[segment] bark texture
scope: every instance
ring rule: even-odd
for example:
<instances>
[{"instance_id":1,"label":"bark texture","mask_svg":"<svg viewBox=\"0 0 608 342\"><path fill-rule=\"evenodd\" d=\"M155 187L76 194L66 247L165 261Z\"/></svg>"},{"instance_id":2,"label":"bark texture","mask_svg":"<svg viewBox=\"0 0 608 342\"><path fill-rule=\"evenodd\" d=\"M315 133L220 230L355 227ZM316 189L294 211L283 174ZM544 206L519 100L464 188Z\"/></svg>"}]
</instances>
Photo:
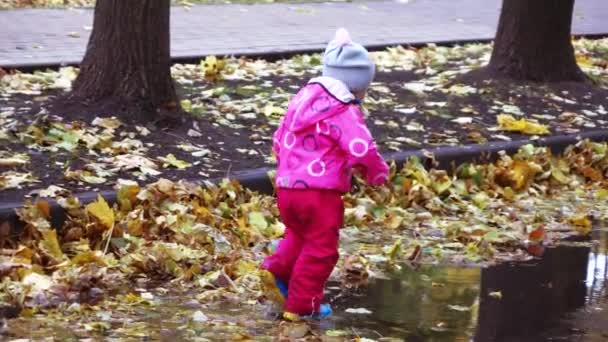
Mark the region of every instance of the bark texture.
<instances>
[{"instance_id":1,"label":"bark texture","mask_svg":"<svg viewBox=\"0 0 608 342\"><path fill-rule=\"evenodd\" d=\"M176 109L178 101L170 72L170 0L97 0L95 8L93 29L81 67L81 71L74 84L72 95L93 103L100 102L121 104L125 109L136 107L147 113L161 109Z\"/></svg>"},{"instance_id":2,"label":"bark texture","mask_svg":"<svg viewBox=\"0 0 608 342\"><path fill-rule=\"evenodd\" d=\"M524 80L544 82L571 81L582 81L586 79L576 62L573 47L571 43L571 29L574 0L503 0L503 3L492 56L487 69L492 74L518 80Z\"/></svg>"}]
</instances>

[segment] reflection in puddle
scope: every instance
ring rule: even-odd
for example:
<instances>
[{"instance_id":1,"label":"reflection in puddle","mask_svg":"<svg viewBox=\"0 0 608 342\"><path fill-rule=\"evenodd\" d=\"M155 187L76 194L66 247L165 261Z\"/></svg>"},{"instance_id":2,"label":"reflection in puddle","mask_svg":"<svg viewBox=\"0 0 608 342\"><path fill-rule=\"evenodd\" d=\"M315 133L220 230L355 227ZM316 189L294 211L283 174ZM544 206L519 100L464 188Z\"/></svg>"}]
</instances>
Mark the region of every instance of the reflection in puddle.
<instances>
[{"instance_id":1,"label":"reflection in puddle","mask_svg":"<svg viewBox=\"0 0 608 342\"><path fill-rule=\"evenodd\" d=\"M585 284L589 251L587 247L561 247L548 250L541 260L522 265L501 265L485 269L482 273L482 293L480 302L479 321L475 337L476 341L538 341L544 338L544 333L554 328L563 314L577 309L585 305L586 289ZM492 299L486 294L500 289L502 296L501 300Z\"/></svg>"},{"instance_id":2,"label":"reflection in puddle","mask_svg":"<svg viewBox=\"0 0 608 342\"><path fill-rule=\"evenodd\" d=\"M599 243L595 246L589 256L589 261L587 271L586 285L588 289L587 298L587 304L593 304L602 299L606 296L606 282L608 274L608 269L607 264L608 232L604 230L600 230L602 231L596 232Z\"/></svg>"},{"instance_id":3,"label":"reflection in puddle","mask_svg":"<svg viewBox=\"0 0 608 342\"><path fill-rule=\"evenodd\" d=\"M374 313L364 317L345 313L336 319L337 325L358 327L365 336L381 335L404 338L409 341L521 341L567 340L583 331L578 322L585 306L596 305L605 298L607 263L604 245L592 247L565 246L549 249L541 259L524 263L499 265L481 269L471 268L425 267L417 271L405 270L389 280L374 280L366 292L357 297L351 296L337 303L340 312L349 307L365 307ZM608 323L608 316L601 322Z\"/></svg>"},{"instance_id":4,"label":"reflection in puddle","mask_svg":"<svg viewBox=\"0 0 608 342\"><path fill-rule=\"evenodd\" d=\"M469 340L476 324L478 301L480 290L479 283L481 276L481 270L476 268L424 267L416 271L407 269L397 274L391 280L373 280L366 292L358 296L350 296L337 303L339 313L350 307L364 307L373 312L368 318L346 313L336 319L339 325L350 326L361 329L368 336L378 335L407 338L409 341L418 338L425 340L443 339L448 340Z\"/></svg>"}]
</instances>

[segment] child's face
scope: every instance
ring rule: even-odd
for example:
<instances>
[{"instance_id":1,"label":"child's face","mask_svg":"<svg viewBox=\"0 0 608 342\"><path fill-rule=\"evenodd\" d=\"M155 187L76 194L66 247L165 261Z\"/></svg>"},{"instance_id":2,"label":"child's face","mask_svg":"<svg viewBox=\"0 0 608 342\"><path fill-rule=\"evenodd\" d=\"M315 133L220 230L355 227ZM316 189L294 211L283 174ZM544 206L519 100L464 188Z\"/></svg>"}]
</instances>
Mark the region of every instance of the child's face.
<instances>
[{"instance_id":1,"label":"child's face","mask_svg":"<svg viewBox=\"0 0 608 342\"><path fill-rule=\"evenodd\" d=\"M367 89L365 89L363 90L357 91L353 93L353 94L357 100L363 100L365 98L367 91Z\"/></svg>"}]
</instances>

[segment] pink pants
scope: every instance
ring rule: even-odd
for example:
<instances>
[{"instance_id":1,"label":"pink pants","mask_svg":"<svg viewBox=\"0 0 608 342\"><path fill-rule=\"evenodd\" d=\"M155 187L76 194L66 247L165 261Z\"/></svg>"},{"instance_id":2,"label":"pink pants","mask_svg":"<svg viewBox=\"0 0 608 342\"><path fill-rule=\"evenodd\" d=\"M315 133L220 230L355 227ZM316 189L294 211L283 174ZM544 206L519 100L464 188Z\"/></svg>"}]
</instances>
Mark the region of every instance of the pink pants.
<instances>
[{"instance_id":1,"label":"pink pants","mask_svg":"<svg viewBox=\"0 0 608 342\"><path fill-rule=\"evenodd\" d=\"M323 298L323 291L326 281L330 275L338 259L339 230L343 224L344 208L341 193L329 190L304 190L278 189L278 205L283 222L286 226L285 238L280 242L276 252L264 261L262 268L266 269L279 279L288 284L289 291L285 306L286 311L303 315L317 313Z\"/></svg>"}]
</instances>

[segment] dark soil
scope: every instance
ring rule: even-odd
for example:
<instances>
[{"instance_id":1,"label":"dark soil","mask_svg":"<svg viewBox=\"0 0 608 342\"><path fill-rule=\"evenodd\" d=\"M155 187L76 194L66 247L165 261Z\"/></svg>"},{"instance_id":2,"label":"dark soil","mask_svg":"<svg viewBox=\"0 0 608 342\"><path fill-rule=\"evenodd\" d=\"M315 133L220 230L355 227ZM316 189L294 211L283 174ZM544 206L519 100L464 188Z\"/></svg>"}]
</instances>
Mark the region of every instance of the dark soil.
<instances>
[{"instance_id":1,"label":"dark soil","mask_svg":"<svg viewBox=\"0 0 608 342\"><path fill-rule=\"evenodd\" d=\"M371 114L367 122L382 152L482 143L499 140L498 134L517 140L530 138L528 136L491 130L496 124L496 115L503 112L494 101L518 106L524 114L550 126L552 134L566 134L608 128L608 115L585 115L583 109L594 113L601 105L608 111L608 90L588 83L566 83L547 85L501 81L470 80L471 85L478 89L477 93L461 96L436 90L421 95L402 88L405 83L422 79L420 75L411 72L398 71L389 73L378 73L376 81L391 90L386 94L372 88L366 106ZM89 124L94 117L116 116L126 124L117 130L116 138L123 132L136 132L135 124L147 127L152 133L145 137L140 135L134 137L150 147L147 156L153 158L171 153L180 159L197 164L183 170L162 167L160 177L172 179L203 179L229 176L235 172L271 165L264 159L270 155L272 134L275 128L263 115L250 119L239 118L234 121L244 127L231 127L217 123L217 116L186 116L171 127L164 128L154 124L155 115L151 114L148 122L134 122L128 112L110 108L67 105L65 101L52 102L64 94L54 91L37 96L19 94L1 98L0 109L14 107L20 121L25 124L32 121L44 107L51 114L60 115L65 122L82 121ZM0 140L0 149L16 153L27 153L32 160L24 167L0 168L0 173L9 170L33 173L41 182L21 189L0 191L0 203L22 202L32 190L45 188L52 184L61 186L76 192L111 189L116 179L135 179L130 172L122 172L101 187L66 180L63 175L66 168L79 169L96 158L83 149L76 153L59 152L55 153L35 151L15 139L10 141ZM238 94L237 88L249 84L272 83L272 90L281 89L292 94L313 75L303 77L267 78L254 82L226 82L213 85L198 83L188 86L178 86L179 97L183 99L197 98L203 87L207 89L223 85L232 98L246 98L246 94ZM210 157L195 158L175 146L182 141L208 147L213 153ZM450 121L459 117L472 117L472 124L462 124ZM195 124L203 136L191 137L187 133ZM413 114L406 114L396 111L396 107L417 109ZM444 107L429 106L428 102L446 102ZM577 121L570 116L559 116L566 112L576 113ZM548 94L556 95L569 101L552 98ZM140 183L156 181L153 176ZM375 104L379 99L388 100L387 103ZM236 149L244 149L256 151L244 153ZM404 137L412 139L420 144L402 139ZM549 115L544 117L534 116L530 114ZM420 131L412 129L420 126Z\"/></svg>"}]
</instances>

